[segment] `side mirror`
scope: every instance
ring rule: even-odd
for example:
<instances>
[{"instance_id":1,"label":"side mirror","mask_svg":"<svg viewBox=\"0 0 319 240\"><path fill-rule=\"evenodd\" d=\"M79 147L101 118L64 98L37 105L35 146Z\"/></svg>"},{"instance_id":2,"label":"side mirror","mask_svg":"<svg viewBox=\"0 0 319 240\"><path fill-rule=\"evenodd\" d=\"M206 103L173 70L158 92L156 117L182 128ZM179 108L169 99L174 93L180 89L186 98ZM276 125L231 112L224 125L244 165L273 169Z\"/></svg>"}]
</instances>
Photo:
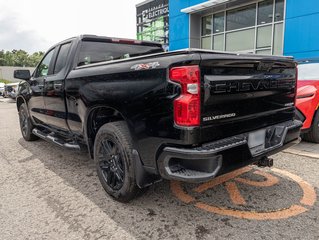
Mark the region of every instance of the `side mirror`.
<instances>
[{"instance_id":1,"label":"side mirror","mask_svg":"<svg viewBox=\"0 0 319 240\"><path fill-rule=\"evenodd\" d=\"M14 78L25 80L28 81L26 80L30 80L31 76L31 75L29 70L15 70L14 73Z\"/></svg>"}]
</instances>

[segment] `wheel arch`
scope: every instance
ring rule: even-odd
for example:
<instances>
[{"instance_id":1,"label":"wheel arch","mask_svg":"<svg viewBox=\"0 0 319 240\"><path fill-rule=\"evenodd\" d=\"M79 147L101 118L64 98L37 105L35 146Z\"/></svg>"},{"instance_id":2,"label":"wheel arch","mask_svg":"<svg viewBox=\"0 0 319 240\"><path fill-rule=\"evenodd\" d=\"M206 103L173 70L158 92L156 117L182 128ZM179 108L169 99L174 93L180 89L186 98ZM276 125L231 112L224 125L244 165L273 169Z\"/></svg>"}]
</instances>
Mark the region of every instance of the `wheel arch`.
<instances>
[{"instance_id":1,"label":"wheel arch","mask_svg":"<svg viewBox=\"0 0 319 240\"><path fill-rule=\"evenodd\" d=\"M24 102L26 105L26 102L24 98L20 95L16 98L16 105L18 112L20 107Z\"/></svg>"},{"instance_id":2,"label":"wheel arch","mask_svg":"<svg viewBox=\"0 0 319 240\"><path fill-rule=\"evenodd\" d=\"M93 160L94 156L94 145L96 136L98 131L104 124L117 121L124 121L128 126L129 131L132 139L133 149L132 153L134 158L134 169L136 176L136 183L138 187L143 188L153 184L161 180L161 176L157 174L144 166L142 159L141 159L134 141L135 137L130 127L129 121L127 117L121 112L114 108L106 106L95 106L89 110L86 118L85 129L85 135L90 156Z\"/></svg>"},{"instance_id":3,"label":"wheel arch","mask_svg":"<svg viewBox=\"0 0 319 240\"><path fill-rule=\"evenodd\" d=\"M90 156L93 158L93 153L95 138L98 131L104 124L111 122L119 121L123 121L127 122L127 120L124 114L115 108L109 106L99 105L97 106L91 107L88 111L86 115L86 120L84 126L85 127L84 131Z\"/></svg>"}]
</instances>

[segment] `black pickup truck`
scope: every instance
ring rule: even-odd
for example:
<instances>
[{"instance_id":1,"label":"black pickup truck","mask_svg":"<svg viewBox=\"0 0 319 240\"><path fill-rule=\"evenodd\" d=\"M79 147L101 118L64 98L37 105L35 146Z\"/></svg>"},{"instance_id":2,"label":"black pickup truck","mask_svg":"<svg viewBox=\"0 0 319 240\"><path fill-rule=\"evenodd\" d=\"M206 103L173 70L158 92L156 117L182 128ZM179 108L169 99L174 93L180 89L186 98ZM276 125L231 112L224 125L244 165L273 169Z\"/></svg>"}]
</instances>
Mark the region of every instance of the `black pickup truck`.
<instances>
[{"instance_id":1,"label":"black pickup truck","mask_svg":"<svg viewBox=\"0 0 319 240\"><path fill-rule=\"evenodd\" d=\"M90 156L96 163L99 178L106 192L119 201L129 201L143 188L163 178L192 182L202 182L250 164L256 164L260 166L272 166L272 160L267 157L298 142L302 123L294 119L296 88L296 64L291 58L230 53L225 53L195 49L188 49L165 53L159 43L85 35L79 37L69 39L55 45L48 51L31 76L29 71L17 70L14 74L16 78L27 80L20 85L17 100L21 130L24 139L30 141L42 138L64 147L74 149L87 148Z\"/></svg>"}]
</instances>

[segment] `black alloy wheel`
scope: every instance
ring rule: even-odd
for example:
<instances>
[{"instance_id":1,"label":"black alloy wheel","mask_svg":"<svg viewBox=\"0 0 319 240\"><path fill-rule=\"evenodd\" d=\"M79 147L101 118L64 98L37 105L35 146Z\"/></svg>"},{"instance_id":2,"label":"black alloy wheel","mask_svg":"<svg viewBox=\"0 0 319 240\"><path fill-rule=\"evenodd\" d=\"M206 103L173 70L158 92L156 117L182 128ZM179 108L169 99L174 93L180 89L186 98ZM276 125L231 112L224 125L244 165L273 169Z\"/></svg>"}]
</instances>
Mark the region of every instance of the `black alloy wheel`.
<instances>
[{"instance_id":1,"label":"black alloy wheel","mask_svg":"<svg viewBox=\"0 0 319 240\"><path fill-rule=\"evenodd\" d=\"M127 202L136 197L140 190L136 184L136 180L134 164L133 148L133 144L129 129L124 121L105 123L99 130L95 138L94 145L94 160L96 164L98 177L104 189L107 193L118 201L123 202Z\"/></svg>"},{"instance_id":2,"label":"black alloy wheel","mask_svg":"<svg viewBox=\"0 0 319 240\"><path fill-rule=\"evenodd\" d=\"M114 190L118 190L123 186L125 174L125 166L123 160L122 154L120 152L119 148L116 143L115 143L109 139L104 139L101 143L102 147L100 148L99 165L103 177L105 182Z\"/></svg>"},{"instance_id":3,"label":"black alloy wheel","mask_svg":"<svg viewBox=\"0 0 319 240\"><path fill-rule=\"evenodd\" d=\"M19 108L19 119L20 127L23 138L27 141L34 141L40 138L37 137L37 136L32 133L32 131L34 128L34 127L28 113L27 107L25 103L22 103Z\"/></svg>"},{"instance_id":4,"label":"black alloy wheel","mask_svg":"<svg viewBox=\"0 0 319 240\"><path fill-rule=\"evenodd\" d=\"M21 132L24 137L27 135L28 125L28 116L25 110L25 109L22 108L19 113L19 117Z\"/></svg>"}]
</instances>

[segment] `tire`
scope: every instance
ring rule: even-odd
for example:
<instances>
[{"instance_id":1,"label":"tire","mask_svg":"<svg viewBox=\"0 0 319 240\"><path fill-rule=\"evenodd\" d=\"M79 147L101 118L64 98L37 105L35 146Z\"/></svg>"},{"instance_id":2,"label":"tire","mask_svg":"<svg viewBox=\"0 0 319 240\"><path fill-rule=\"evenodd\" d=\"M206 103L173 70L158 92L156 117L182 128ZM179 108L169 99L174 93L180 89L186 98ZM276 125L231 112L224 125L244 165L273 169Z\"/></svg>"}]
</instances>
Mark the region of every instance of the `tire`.
<instances>
[{"instance_id":1,"label":"tire","mask_svg":"<svg viewBox=\"0 0 319 240\"><path fill-rule=\"evenodd\" d=\"M304 135L304 140L315 143L319 143L319 111L316 111L310 131L305 134Z\"/></svg>"},{"instance_id":2,"label":"tire","mask_svg":"<svg viewBox=\"0 0 319 240\"><path fill-rule=\"evenodd\" d=\"M27 141L34 141L39 139L37 136L32 133L32 131L34 127L28 113L27 107L25 103L22 103L19 108L19 116L20 128L23 138Z\"/></svg>"},{"instance_id":3,"label":"tire","mask_svg":"<svg viewBox=\"0 0 319 240\"><path fill-rule=\"evenodd\" d=\"M108 194L118 201L123 202L127 202L136 197L140 190L136 184L136 179L135 174L132 141L126 122L120 121L104 124L99 130L96 136L94 146L94 159L97 169L99 179L103 187Z\"/></svg>"}]
</instances>

